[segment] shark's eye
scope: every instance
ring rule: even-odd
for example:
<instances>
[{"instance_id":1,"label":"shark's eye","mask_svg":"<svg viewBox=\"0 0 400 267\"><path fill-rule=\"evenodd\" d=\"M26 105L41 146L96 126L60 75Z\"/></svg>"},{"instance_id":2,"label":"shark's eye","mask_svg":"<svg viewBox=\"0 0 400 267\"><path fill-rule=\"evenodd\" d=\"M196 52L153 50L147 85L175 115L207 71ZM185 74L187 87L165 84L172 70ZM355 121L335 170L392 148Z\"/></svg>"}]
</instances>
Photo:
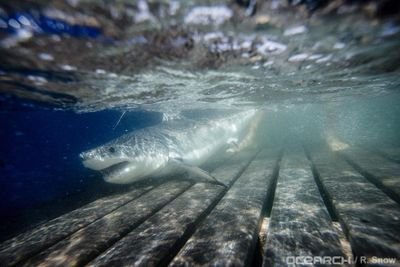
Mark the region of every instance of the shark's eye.
<instances>
[{"instance_id":1,"label":"shark's eye","mask_svg":"<svg viewBox=\"0 0 400 267\"><path fill-rule=\"evenodd\" d=\"M115 153L116 151L114 147L111 147L107 150L111 153Z\"/></svg>"}]
</instances>

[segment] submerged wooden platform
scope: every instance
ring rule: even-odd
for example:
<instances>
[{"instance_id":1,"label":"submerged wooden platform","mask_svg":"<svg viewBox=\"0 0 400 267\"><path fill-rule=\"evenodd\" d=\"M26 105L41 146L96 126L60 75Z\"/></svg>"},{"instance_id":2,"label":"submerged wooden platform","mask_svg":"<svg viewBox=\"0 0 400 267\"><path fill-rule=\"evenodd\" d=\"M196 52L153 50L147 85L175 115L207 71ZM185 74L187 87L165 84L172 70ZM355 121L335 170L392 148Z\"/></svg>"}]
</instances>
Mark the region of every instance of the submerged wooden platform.
<instances>
[{"instance_id":1,"label":"submerged wooden platform","mask_svg":"<svg viewBox=\"0 0 400 267\"><path fill-rule=\"evenodd\" d=\"M322 265L334 257L335 263L375 266L400 266L400 166L397 156L391 152L372 153L361 148L355 148L338 153L324 151L315 152L301 149L295 153L285 153L266 150L233 157L210 172L228 187L213 184L199 183L178 179L134 189L126 193L102 198L71 212L42 224L33 229L0 244L0 266L196 266L281 266Z\"/></svg>"}]
</instances>

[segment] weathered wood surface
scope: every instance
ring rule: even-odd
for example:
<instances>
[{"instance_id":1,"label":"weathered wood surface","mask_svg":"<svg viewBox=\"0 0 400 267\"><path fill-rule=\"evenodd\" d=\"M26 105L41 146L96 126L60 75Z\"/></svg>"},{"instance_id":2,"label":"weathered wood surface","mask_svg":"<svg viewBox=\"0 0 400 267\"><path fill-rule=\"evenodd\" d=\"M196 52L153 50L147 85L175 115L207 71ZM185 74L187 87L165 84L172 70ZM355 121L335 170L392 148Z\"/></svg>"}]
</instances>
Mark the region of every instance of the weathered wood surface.
<instances>
[{"instance_id":1,"label":"weathered wood surface","mask_svg":"<svg viewBox=\"0 0 400 267\"><path fill-rule=\"evenodd\" d=\"M210 212L212 208L227 190L232 182L239 176L254 155L252 154L245 158L238 158L227 162L212 172L212 175L222 182L228 185L228 188L218 185L203 183L198 183L192 187L142 224L89 264L89 266L155 266L161 263L171 260L174 254L190 235L201 220L206 215Z\"/></svg>"},{"instance_id":2,"label":"weathered wood surface","mask_svg":"<svg viewBox=\"0 0 400 267\"><path fill-rule=\"evenodd\" d=\"M267 236L262 261L264 266L286 266L286 256L342 256L341 247L328 212L338 219L351 245L353 252L359 263L371 263L372 257L385 258L400 258L400 206L389 193L397 190L398 164L378 155L352 149L343 154L323 153L311 153L312 169L305 155L286 154L279 165L279 153L260 153L253 159L254 153L245 156L239 155L217 167L211 174L228 185L227 187L208 183L193 183L186 180L171 180L160 185L148 186L119 195L104 198L43 224L0 245L0 266L114 266L181 266L202 265L225 266L248 266L254 263L257 242L261 221L267 209L273 204ZM274 203L272 198L276 180L277 181Z\"/></svg>"},{"instance_id":3,"label":"weathered wood surface","mask_svg":"<svg viewBox=\"0 0 400 267\"><path fill-rule=\"evenodd\" d=\"M0 246L0 260L1 266L13 266L35 254L65 238L71 234L86 226L116 209L135 199L152 188L151 186L141 188L132 190L131 192L115 195L99 199L80 208L42 224L35 228L4 242Z\"/></svg>"},{"instance_id":4,"label":"weathered wood surface","mask_svg":"<svg viewBox=\"0 0 400 267\"><path fill-rule=\"evenodd\" d=\"M274 178L274 170L277 163L278 156L266 157L265 154L259 154L255 159L238 179L218 204L206 218L171 263L170 266L186 266L199 265L222 266L247 266L252 263L252 258L258 237L258 232L262 216L262 212L268 192Z\"/></svg>"},{"instance_id":5,"label":"weathered wood surface","mask_svg":"<svg viewBox=\"0 0 400 267\"><path fill-rule=\"evenodd\" d=\"M400 204L400 164L390 161L380 156L361 149L353 148L341 152L341 156L342 155L361 173L365 176L373 183L379 187L392 198L398 203Z\"/></svg>"},{"instance_id":6,"label":"weathered wood surface","mask_svg":"<svg viewBox=\"0 0 400 267\"><path fill-rule=\"evenodd\" d=\"M312 153L311 156L321 184L331 203L334 211L340 222L351 244L353 252L358 258L359 264L366 257L370 259L375 256L380 258L391 257L399 257L400 253L400 206L383 192L365 178L340 157L325 153Z\"/></svg>"},{"instance_id":7,"label":"weathered wood surface","mask_svg":"<svg viewBox=\"0 0 400 267\"><path fill-rule=\"evenodd\" d=\"M143 222L148 218L182 193L192 185L189 181L172 181L161 185L103 217L42 252L26 261L23 266L80 266L90 261L108 248L121 238Z\"/></svg>"},{"instance_id":8,"label":"weathered wood surface","mask_svg":"<svg viewBox=\"0 0 400 267\"><path fill-rule=\"evenodd\" d=\"M378 154L387 159L393 161L397 163L400 163L400 148L396 147L382 147L380 148L376 148L374 149L377 153Z\"/></svg>"},{"instance_id":9,"label":"weathered wood surface","mask_svg":"<svg viewBox=\"0 0 400 267\"><path fill-rule=\"evenodd\" d=\"M303 152L295 155L284 155L280 165L279 175L276 189L274 202L271 214L265 249L263 266L287 266L295 256L343 256L343 254L338 235L334 228L328 211L324 203L314 179L310 163Z\"/></svg>"}]
</instances>

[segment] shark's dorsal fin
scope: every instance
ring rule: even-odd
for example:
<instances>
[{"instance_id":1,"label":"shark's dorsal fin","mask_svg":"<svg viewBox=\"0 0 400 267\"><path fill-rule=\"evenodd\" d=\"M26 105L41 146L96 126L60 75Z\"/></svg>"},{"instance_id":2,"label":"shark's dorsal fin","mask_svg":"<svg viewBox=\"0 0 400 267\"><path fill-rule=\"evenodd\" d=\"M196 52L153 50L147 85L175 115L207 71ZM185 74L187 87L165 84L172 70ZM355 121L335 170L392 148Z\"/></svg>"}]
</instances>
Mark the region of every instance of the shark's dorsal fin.
<instances>
[{"instance_id":1,"label":"shark's dorsal fin","mask_svg":"<svg viewBox=\"0 0 400 267\"><path fill-rule=\"evenodd\" d=\"M200 178L210 183L220 184L218 185L226 186L225 184L219 181L214 177L206 171L196 166L188 164L182 161L182 159L176 158L169 158L169 163L175 167L175 168L183 170L188 172L193 177Z\"/></svg>"}]
</instances>

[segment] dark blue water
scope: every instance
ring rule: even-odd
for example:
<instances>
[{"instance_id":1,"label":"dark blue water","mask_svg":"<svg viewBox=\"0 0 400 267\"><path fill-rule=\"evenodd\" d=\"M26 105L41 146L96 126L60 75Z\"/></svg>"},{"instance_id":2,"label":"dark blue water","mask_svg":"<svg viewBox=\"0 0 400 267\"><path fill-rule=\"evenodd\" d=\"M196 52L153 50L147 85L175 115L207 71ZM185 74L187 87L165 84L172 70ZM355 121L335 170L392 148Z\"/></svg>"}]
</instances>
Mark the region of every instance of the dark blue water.
<instances>
[{"instance_id":1,"label":"dark blue water","mask_svg":"<svg viewBox=\"0 0 400 267\"><path fill-rule=\"evenodd\" d=\"M1 122L0 135L0 186L1 190L0 217L4 222L0 228L0 240L12 235L13 229L18 229L65 212L90 200L120 187L106 184L98 173L83 167L78 154L87 149L100 145L129 131L159 123L162 119L160 113L138 111L126 112L118 124L122 112L113 110L81 114L68 110L58 108L50 104L39 103L17 98L9 94L0 94L0 118ZM0 18L5 23L6 27L1 27L0 32L4 38L16 36L22 31L28 31L35 35L50 35L69 36L75 38L95 38L99 41L106 41L110 38L104 38L101 28L85 25L71 24L64 20L52 18L29 6L17 11L10 7L9 13L1 13ZM1 62L1 71L23 76L39 74L49 80L68 82L73 81L74 77L67 73L48 72L40 70L30 70L12 67L9 63ZM2 84L9 85L31 92L41 92L36 87L2 79ZM75 98L59 93L49 93L52 97L72 103L76 102Z\"/></svg>"},{"instance_id":2,"label":"dark blue water","mask_svg":"<svg viewBox=\"0 0 400 267\"><path fill-rule=\"evenodd\" d=\"M67 22L63 20L59 19L52 18L43 14L39 12L25 11L20 12L12 12L4 17L0 15L0 19L7 23L9 26L1 30L11 34L14 34L23 29L32 31L37 34L52 34L61 35L66 34L75 37L81 37L96 38L102 36L102 30L97 27L82 25L74 25Z\"/></svg>"},{"instance_id":3,"label":"dark blue water","mask_svg":"<svg viewBox=\"0 0 400 267\"><path fill-rule=\"evenodd\" d=\"M159 123L162 119L159 113L137 111L133 112L126 112L118 125L114 128L122 112L114 110L80 114L71 111L59 110L49 107L38 106L22 101L15 101L7 106L3 106L0 112L1 127L0 132L1 147L0 154L0 184L1 190L0 217L7 221L29 210L51 202L75 195L85 194L86 190L101 190L103 181L99 174L91 170L84 168L79 158L79 153L85 150L102 144L129 131L139 128Z\"/></svg>"}]
</instances>

